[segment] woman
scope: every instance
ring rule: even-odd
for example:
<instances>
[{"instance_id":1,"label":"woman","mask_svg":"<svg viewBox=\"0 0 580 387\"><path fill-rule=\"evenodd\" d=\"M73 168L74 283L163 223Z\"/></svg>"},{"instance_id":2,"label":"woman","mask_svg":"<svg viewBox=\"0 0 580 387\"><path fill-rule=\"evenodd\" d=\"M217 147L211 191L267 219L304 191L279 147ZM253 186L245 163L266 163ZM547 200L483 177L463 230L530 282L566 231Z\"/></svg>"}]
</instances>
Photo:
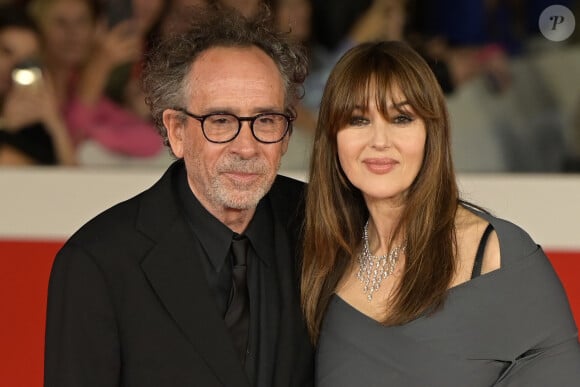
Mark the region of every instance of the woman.
<instances>
[{"instance_id":1,"label":"woman","mask_svg":"<svg viewBox=\"0 0 580 387\"><path fill-rule=\"evenodd\" d=\"M451 158L449 122L442 91L425 61L403 42L364 43L348 51L333 69L324 92L315 139L306 206L302 301L312 340L317 343L317 385L321 387L362 386L573 386L580 380L580 350L576 329L562 286L541 249L518 227L459 200Z\"/></svg>"}]
</instances>

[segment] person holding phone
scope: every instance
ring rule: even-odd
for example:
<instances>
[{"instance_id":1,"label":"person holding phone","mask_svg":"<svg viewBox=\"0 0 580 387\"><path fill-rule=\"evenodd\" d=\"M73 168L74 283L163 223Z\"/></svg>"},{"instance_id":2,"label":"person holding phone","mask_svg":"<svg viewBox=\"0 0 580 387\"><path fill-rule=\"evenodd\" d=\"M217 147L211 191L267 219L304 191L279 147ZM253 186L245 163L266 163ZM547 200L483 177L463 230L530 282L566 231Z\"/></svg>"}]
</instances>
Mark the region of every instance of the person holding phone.
<instances>
[{"instance_id":1,"label":"person holding phone","mask_svg":"<svg viewBox=\"0 0 580 387\"><path fill-rule=\"evenodd\" d=\"M71 135L83 164L97 163L101 160L85 157L85 146L91 149L97 148L99 155L111 155L113 161L129 158L146 158L156 156L164 149L146 108L143 95L139 87L142 55L146 46L145 30L155 21L164 3L159 0L146 3L146 7L137 7L137 0L133 1L132 11L133 15L115 16L116 24L109 25L107 18L108 12L94 0L31 0L29 6L32 14L37 21L44 39L43 56L48 70L58 81L58 89L61 106Z\"/></svg>"},{"instance_id":2,"label":"person holding phone","mask_svg":"<svg viewBox=\"0 0 580 387\"><path fill-rule=\"evenodd\" d=\"M71 141L63 118L58 107L51 80L44 75L38 62L33 59L39 55L41 42L38 30L24 8L17 4L0 8L0 165L72 165L76 163L74 147Z\"/></svg>"},{"instance_id":3,"label":"person holding phone","mask_svg":"<svg viewBox=\"0 0 580 387\"><path fill-rule=\"evenodd\" d=\"M159 33L158 28L161 20L167 11L170 2L163 0L123 0L121 1L110 1L106 4L103 14L103 20L99 22L97 37L94 48L85 67L81 73L77 95L84 104L93 105L101 96L105 96L119 106L131 113L145 120L150 120L149 110L145 103L140 84L143 57L149 48L158 37Z\"/></svg>"}]
</instances>

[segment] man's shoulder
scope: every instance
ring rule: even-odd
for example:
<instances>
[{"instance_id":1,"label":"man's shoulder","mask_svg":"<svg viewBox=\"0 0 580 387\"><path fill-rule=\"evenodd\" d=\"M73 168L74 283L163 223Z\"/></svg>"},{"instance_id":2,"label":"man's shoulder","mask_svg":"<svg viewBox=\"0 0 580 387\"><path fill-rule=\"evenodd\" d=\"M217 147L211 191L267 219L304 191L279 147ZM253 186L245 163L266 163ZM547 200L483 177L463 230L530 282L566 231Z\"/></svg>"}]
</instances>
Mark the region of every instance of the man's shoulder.
<instances>
[{"instance_id":1,"label":"man's shoulder","mask_svg":"<svg viewBox=\"0 0 580 387\"><path fill-rule=\"evenodd\" d=\"M306 187L306 183L302 181L286 176L282 175L277 175L270 192L277 195L288 195L303 194Z\"/></svg>"},{"instance_id":2,"label":"man's shoulder","mask_svg":"<svg viewBox=\"0 0 580 387\"><path fill-rule=\"evenodd\" d=\"M276 219L287 227L286 228L293 236L297 237L303 221L305 204L306 183L286 176L278 175L269 193L272 208Z\"/></svg>"},{"instance_id":3,"label":"man's shoulder","mask_svg":"<svg viewBox=\"0 0 580 387\"><path fill-rule=\"evenodd\" d=\"M68 242L82 245L86 245L107 239L121 238L129 230L134 229L138 211L139 211L139 203L144 193L141 193L133 197L117 204L103 211L91 219L78 229L70 238Z\"/></svg>"},{"instance_id":4,"label":"man's shoulder","mask_svg":"<svg viewBox=\"0 0 580 387\"><path fill-rule=\"evenodd\" d=\"M118 203L100 213L86 223L70 238L69 242L84 246L88 246L98 243L117 243L130 242L132 236L140 234L139 228L143 225L139 222L154 223L161 223L171 215L167 214L174 212L171 208L171 174L167 172L151 187L124 201ZM160 206L159 203L165 203L165 206Z\"/></svg>"},{"instance_id":5,"label":"man's shoulder","mask_svg":"<svg viewBox=\"0 0 580 387\"><path fill-rule=\"evenodd\" d=\"M269 192L269 197L274 203L276 208L283 210L289 210L293 212L295 207L304 201L306 185L304 182L282 175L278 175L275 180Z\"/></svg>"}]
</instances>

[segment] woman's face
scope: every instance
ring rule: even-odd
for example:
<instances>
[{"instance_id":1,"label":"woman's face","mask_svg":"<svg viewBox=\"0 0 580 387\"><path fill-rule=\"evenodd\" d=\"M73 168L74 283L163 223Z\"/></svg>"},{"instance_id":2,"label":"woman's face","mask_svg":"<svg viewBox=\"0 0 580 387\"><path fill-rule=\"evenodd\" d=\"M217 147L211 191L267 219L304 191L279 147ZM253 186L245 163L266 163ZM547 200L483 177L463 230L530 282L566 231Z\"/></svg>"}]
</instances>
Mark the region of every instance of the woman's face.
<instances>
[{"instance_id":1,"label":"woman's face","mask_svg":"<svg viewBox=\"0 0 580 387\"><path fill-rule=\"evenodd\" d=\"M376 105L372 88L368 108L361 107L354 110L348 123L338 131L337 140L338 158L343 171L351 183L361 191L366 201L389 201L395 206L403 204L406 193L420 171L425 153L426 131L424 120L415 113L398 87L392 87L393 92L388 101L388 118L382 115Z\"/></svg>"},{"instance_id":2,"label":"woman's face","mask_svg":"<svg viewBox=\"0 0 580 387\"><path fill-rule=\"evenodd\" d=\"M87 57L92 47L94 41L95 27L95 19L87 2L83 0L58 0L47 6L46 11L41 17L40 25L42 29L45 40L45 44L46 52L51 61L66 66L74 66L83 62Z\"/></svg>"},{"instance_id":3,"label":"woman's face","mask_svg":"<svg viewBox=\"0 0 580 387\"><path fill-rule=\"evenodd\" d=\"M4 95L8 90L12 83L11 77L12 69L20 62L24 60L38 55L39 49L39 42L37 34L31 30L17 27L6 27L0 31L0 95Z\"/></svg>"}]
</instances>

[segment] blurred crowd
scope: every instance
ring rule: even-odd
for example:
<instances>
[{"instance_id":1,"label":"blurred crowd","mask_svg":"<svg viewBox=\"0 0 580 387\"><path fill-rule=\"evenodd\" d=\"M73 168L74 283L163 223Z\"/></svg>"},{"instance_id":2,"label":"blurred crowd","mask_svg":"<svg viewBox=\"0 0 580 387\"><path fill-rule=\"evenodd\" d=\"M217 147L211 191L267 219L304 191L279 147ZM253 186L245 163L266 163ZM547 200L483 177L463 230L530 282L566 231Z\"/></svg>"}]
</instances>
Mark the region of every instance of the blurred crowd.
<instances>
[{"instance_id":1,"label":"blurred crowd","mask_svg":"<svg viewBox=\"0 0 580 387\"><path fill-rule=\"evenodd\" d=\"M421 54L433 70L448 98L452 123L456 166L459 172L580 172L580 89L573 68L580 68L579 32L559 44L543 38L538 28L538 17L552 2L540 0L356 0L61 0L0 0L0 165L167 165L171 159L150 119L140 85L142 59L157 40L187 28L189 8L216 2L235 7L250 18L263 2L270 6L278 28L307 44L311 59L310 74L306 81L290 148L282 166L287 169L307 170L320 98L330 69L344 52L360 42L376 40L405 40ZM579 1L558 1L580 16Z\"/></svg>"}]
</instances>

